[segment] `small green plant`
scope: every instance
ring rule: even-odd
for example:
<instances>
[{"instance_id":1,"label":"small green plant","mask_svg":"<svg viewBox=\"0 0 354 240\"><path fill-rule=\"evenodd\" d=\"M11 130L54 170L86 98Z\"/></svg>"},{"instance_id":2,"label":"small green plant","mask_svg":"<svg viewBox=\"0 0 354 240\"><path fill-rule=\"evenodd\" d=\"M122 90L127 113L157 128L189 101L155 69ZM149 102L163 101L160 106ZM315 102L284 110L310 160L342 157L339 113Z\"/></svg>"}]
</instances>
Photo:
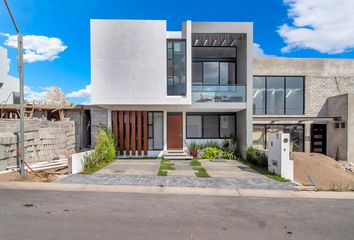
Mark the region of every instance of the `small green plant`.
<instances>
[{"instance_id":1,"label":"small green plant","mask_svg":"<svg viewBox=\"0 0 354 240\"><path fill-rule=\"evenodd\" d=\"M115 147L115 143L112 132L109 129L105 128L100 128L98 131L97 139L96 140L96 144L93 150L88 154L84 156L84 162L83 160L84 167L84 171L81 173L87 174L91 174L102 168L107 165L115 159L116 153Z\"/></svg>"},{"instance_id":2,"label":"small green plant","mask_svg":"<svg viewBox=\"0 0 354 240\"><path fill-rule=\"evenodd\" d=\"M247 162L248 161L253 164L257 166L265 168L268 167L268 159L264 152L261 151L252 147L248 147L246 151L247 158Z\"/></svg>"},{"instance_id":3,"label":"small green plant","mask_svg":"<svg viewBox=\"0 0 354 240\"><path fill-rule=\"evenodd\" d=\"M200 147L201 149L204 148L215 148L220 149L220 147L218 143L219 142L213 141L207 141L207 142L201 145Z\"/></svg>"},{"instance_id":4,"label":"small green plant","mask_svg":"<svg viewBox=\"0 0 354 240\"><path fill-rule=\"evenodd\" d=\"M190 166L201 166L201 162L194 158L190 161Z\"/></svg>"},{"instance_id":5,"label":"small green plant","mask_svg":"<svg viewBox=\"0 0 354 240\"><path fill-rule=\"evenodd\" d=\"M199 148L200 150L200 145L195 142L192 142L188 144L186 142L189 151L191 155L191 156L196 157L197 157L198 153Z\"/></svg>"},{"instance_id":6,"label":"small green plant","mask_svg":"<svg viewBox=\"0 0 354 240\"><path fill-rule=\"evenodd\" d=\"M206 170L206 169L202 167L201 167L196 168L198 167L192 169L196 170L195 175L198 177L202 177L209 178L210 176Z\"/></svg>"},{"instance_id":7,"label":"small green plant","mask_svg":"<svg viewBox=\"0 0 354 240\"><path fill-rule=\"evenodd\" d=\"M220 158L222 154L222 151L220 149L212 147L213 148L207 147L209 148L205 148L203 154L202 153L202 158L207 159L213 159Z\"/></svg>"},{"instance_id":8,"label":"small green plant","mask_svg":"<svg viewBox=\"0 0 354 240\"><path fill-rule=\"evenodd\" d=\"M227 150L228 151L223 151L222 154L222 158L225 159L231 159L236 160L237 158L237 157L234 152Z\"/></svg>"}]
</instances>

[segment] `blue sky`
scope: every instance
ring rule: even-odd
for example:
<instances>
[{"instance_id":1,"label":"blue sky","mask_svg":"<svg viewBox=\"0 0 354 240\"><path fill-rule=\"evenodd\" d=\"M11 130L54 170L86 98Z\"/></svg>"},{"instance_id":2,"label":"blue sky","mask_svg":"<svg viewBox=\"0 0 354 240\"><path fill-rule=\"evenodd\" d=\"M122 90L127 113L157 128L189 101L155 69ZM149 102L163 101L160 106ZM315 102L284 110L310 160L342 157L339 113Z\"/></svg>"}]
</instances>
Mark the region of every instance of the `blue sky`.
<instances>
[{"instance_id":1,"label":"blue sky","mask_svg":"<svg viewBox=\"0 0 354 240\"><path fill-rule=\"evenodd\" d=\"M197 21L254 21L254 41L262 49L258 49L257 55L274 55L280 57L307 57L354 58L354 38L354 5L352 0L256 0L252 1L224 0L215 1L203 0L181 0L177 1L167 0L127 0L123 1L115 0L8 0L20 28L24 35L28 35L27 39L28 55L25 67L25 85L30 88L27 92L27 96L40 96L48 86L58 86L69 96L74 96L69 99L76 103L86 101L90 91L87 87L90 83L90 19L167 19L168 30L180 30L182 21L188 20ZM12 36L15 32L2 0L0 6L0 44L8 49L10 64L10 74L17 77L16 62L17 49L11 46Z\"/></svg>"}]
</instances>

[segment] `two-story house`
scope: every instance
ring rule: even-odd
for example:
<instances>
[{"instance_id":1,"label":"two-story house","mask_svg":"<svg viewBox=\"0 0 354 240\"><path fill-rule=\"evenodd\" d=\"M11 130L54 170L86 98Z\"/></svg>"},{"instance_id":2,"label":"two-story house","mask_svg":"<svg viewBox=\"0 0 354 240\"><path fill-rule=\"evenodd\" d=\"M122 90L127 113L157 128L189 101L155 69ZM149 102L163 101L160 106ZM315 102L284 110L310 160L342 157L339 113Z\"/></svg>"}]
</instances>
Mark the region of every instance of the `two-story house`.
<instances>
[{"instance_id":1,"label":"two-story house","mask_svg":"<svg viewBox=\"0 0 354 240\"><path fill-rule=\"evenodd\" d=\"M92 90L91 103L102 110L92 110L95 118L112 128L115 138L119 140L119 155L156 155L166 152L185 150L189 141L204 142L210 140L221 142L225 138L233 137L237 139L239 150L243 152L243 147L252 144L252 86L253 82L252 69L253 23L223 22L197 22L187 21L182 23L182 31L166 31L166 21L116 20L91 20L91 66ZM92 129L94 133L99 124L93 124Z\"/></svg>"},{"instance_id":2,"label":"two-story house","mask_svg":"<svg viewBox=\"0 0 354 240\"><path fill-rule=\"evenodd\" d=\"M166 31L166 21L126 20L91 20L91 59L92 89L91 104L95 106L91 110L91 128L93 145L98 127L102 124L111 127L115 137L119 142L119 154L123 156L154 156L165 153L186 150L187 144L193 142L200 143L211 140L221 143L225 138L234 137L238 143L238 149L243 155L246 145L266 149L269 132L287 132L291 135L291 151L316 152L326 154L336 159L354 161L353 139L354 135L354 60L344 59L313 59L263 58L253 59L253 23L233 22L183 22L181 31Z\"/></svg>"}]
</instances>

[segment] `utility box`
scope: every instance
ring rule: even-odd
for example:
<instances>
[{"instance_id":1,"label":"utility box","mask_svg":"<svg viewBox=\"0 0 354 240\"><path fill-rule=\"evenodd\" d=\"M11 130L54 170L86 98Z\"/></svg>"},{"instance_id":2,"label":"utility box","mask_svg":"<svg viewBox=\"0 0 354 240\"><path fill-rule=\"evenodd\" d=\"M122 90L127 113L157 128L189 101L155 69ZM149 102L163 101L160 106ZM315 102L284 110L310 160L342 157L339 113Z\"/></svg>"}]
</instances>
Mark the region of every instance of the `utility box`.
<instances>
[{"instance_id":1,"label":"utility box","mask_svg":"<svg viewBox=\"0 0 354 240\"><path fill-rule=\"evenodd\" d=\"M294 180L294 167L293 160L290 159L290 133L269 133L268 150L268 171L274 173L292 181Z\"/></svg>"}]
</instances>

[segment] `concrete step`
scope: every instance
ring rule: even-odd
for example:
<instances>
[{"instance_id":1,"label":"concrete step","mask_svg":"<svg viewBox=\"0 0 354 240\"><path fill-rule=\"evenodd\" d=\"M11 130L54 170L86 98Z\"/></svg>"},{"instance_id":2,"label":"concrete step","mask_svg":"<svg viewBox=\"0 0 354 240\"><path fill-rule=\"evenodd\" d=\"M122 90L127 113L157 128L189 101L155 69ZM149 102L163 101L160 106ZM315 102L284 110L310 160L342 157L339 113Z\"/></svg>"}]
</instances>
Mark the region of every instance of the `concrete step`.
<instances>
[{"instance_id":1,"label":"concrete step","mask_svg":"<svg viewBox=\"0 0 354 240\"><path fill-rule=\"evenodd\" d=\"M182 149L178 150L168 150L164 152L167 153L165 152L171 153L184 153L184 150Z\"/></svg>"},{"instance_id":2,"label":"concrete step","mask_svg":"<svg viewBox=\"0 0 354 240\"><path fill-rule=\"evenodd\" d=\"M188 154L184 152L164 152L164 156L188 156Z\"/></svg>"},{"instance_id":3,"label":"concrete step","mask_svg":"<svg viewBox=\"0 0 354 240\"><path fill-rule=\"evenodd\" d=\"M187 155L185 156L164 156L164 159L171 160L190 160L194 158L191 156L187 156Z\"/></svg>"}]
</instances>

